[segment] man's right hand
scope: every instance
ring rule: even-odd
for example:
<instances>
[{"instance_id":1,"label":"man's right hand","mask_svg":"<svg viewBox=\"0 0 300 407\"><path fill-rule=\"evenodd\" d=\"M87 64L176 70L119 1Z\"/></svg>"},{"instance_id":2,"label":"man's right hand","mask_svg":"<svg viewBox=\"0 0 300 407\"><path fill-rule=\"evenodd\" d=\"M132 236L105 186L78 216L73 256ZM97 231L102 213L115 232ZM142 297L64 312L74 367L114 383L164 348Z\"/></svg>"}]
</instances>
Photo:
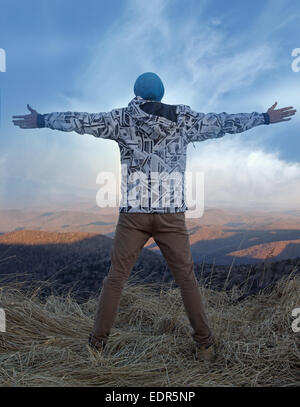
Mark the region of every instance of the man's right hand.
<instances>
[{"instance_id":1,"label":"man's right hand","mask_svg":"<svg viewBox=\"0 0 300 407\"><path fill-rule=\"evenodd\" d=\"M26 129L38 128L37 122L37 118L38 114L36 110L32 109L27 103L27 107L28 109L31 113L27 115L13 116L13 119L23 119L21 120L13 120L14 125L18 126L23 129L23 128Z\"/></svg>"},{"instance_id":2,"label":"man's right hand","mask_svg":"<svg viewBox=\"0 0 300 407\"><path fill-rule=\"evenodd\" d=\"M292 110L293 108L292 106L279 109L275 110L275 108L277 104L277 102L275 102L268 110L267 112L269 116L270 120L270 123L274 123L279 122L291 120L291 117L288 117L294 115L296 111L296 109Z\"/></svg>"}]
</instances>

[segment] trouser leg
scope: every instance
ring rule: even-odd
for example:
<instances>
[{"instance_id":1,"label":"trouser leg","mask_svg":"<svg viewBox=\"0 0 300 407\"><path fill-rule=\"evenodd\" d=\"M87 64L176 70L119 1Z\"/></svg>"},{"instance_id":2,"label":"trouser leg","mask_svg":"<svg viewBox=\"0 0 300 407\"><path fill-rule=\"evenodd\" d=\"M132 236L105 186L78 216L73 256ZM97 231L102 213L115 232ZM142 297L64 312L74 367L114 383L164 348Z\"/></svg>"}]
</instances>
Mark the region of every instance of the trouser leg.
<instances>
[{"instance_id":1,"label":"trouser leg","mask_svg":"<svg viewBox=\"0 0 300 407\"><path fill-rule=\"evenodd\" d=\"M151 235L150 230L150 219L147 214L135 213L120 213L115 233L113 245L111 252L111 265L108 274L103 281L97 308L92 335L99 341L106 343L108 339L110 332L118 311L122 290L141 250Z\"/></svg>"},{"instance_id":2,"label":"trouser leg","mask_svg":"<svg viewBox=\"0 0 300 407\"><path fill-rule=\"evenodd\" d=\"M186 228L184 212L172 214L157 214L155 219L153 231L153 237L165 258L177 284L180 288L185 310L194 331L192 337L197 344L206 346L213 343L213 337L209 325L194 271L194 265L191 252L188 232Z\"/></svg>"}]
</instances>

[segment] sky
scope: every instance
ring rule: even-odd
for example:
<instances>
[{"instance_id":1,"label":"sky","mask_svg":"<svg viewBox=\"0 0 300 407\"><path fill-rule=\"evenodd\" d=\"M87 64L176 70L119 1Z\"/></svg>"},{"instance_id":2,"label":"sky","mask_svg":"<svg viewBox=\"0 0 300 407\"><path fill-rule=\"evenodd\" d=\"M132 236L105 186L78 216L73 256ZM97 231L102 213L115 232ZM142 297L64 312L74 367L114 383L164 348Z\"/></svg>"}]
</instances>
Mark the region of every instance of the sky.
<instances>
[{"instance_id":1,"label":"sky","mask_svg":"<svg viewBox=\"0 0 300 407\"><path fill-rule=\"evenodd\" d=\"M126 107L134 95L133 88L135 80L141 73L150 71L158 74L164 83L165 93L162 102L169 104L185 104L200 112L265 112L277 100L278 108L292 106L298 111L291 121L259 126L242 133L197 143L188 147L187 171L203 171L205 187L205 202L217 206L233 205L243 208L271 208L298 209L300 204L300 111L299 107L300 73L292 70L293 50L300 47L300 4L298 0L261 1L217 0L87 0L83 1L65 0L0 0L0 48L6 52L6 69L0 75L1 111L0 138L0 207L19 207L36 203L46 190L54 196L70 191L75 194L95 193L99 188L96 184L97 174L102 171L113 171L117 176L120 172L119 149L115 142L73 132L68 133L44 129L23 130L13 126L11 115L27 114L27 102L41 114L55 111L106 112L114 108Z\"/></svg>"}]
</instances>

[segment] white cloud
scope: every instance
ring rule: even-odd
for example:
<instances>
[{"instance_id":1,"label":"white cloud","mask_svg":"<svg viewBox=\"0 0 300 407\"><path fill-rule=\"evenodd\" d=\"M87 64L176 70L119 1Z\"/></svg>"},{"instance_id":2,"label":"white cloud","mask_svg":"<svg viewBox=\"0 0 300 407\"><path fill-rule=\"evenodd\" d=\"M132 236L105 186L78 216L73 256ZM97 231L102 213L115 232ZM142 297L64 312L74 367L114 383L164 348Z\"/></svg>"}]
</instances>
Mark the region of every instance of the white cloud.
<instances>
[{"instance_id":1,"label":"white cloud","mask_svg":"<svg viewBox=\"0 0 300 407\"><path fill-rule=\"evenodd\" d=\"M137 76L146 70L156 72L163 77L163 65L160 66L161 61L170 50L172 45L171 40L170 26L167 22L166 9L169 1L155 0L150 3L133 0L127 2L127 6L123 15L116 21L99 41L99 46L95 49L93 59L87 63L86 70L78 80L77 87L82 95L72 101L79 105L83 105L90 110L101 105L101 111L109 110L113 107L122 107L127 105L130 98L134 97L133 88L134 82Z\"/></svg>"},{"instance_id":2,"label":"white cloud","mask_svg":"<svg viewBox=\"0 0 300 407\"><path fill-rule=\"evenodd\" d=\"M217 24L220 20L220 16L208 21L206 14L200 15L202 4L197 6L197 17L191 14L188 18L174 21L169 17L168 9L172 7L172 2L157 0L150 3L131 0L127 4L124 14L119 18L99 41L99 45L95 50L92 60L87 62L86 69L78 79L77 88L80 95L76 98L65 98L72 108L94 111L99 110L109 110L113 107L126 106L130 98L134 96L133 87L136 77L144 71L153 71L159 74L165 84L165 103L179 103L190 104L196 109L201 106L205 109L216 109L222 96L228 92L244 88L244 94L249 93L247 88L262 74L275 65L275 54L271 46L263 43L245 46L245 42L226 33L221 24Z\"/></svg>"},{"instance_id":3,"label":"white cloud","mask_svg":"<svg viewBox=\"0 0 300 407\"><path fill-rule=\"evenodd\" d=\"M237 206L248 207L254 204L260 205L264 204L270 207L279 207L277 206L296 208L300 206L300 163L287 162L280 159L278 153L268 153L257 147L255 148L245 145L240 138L235 137L231 138L210 141L201 143L196 146L197 152L189 150L190 153L187 166L187 170L192 171L203 171L205 182L205 200L212 201L226 201L229 203L233 203Z\"/></svg>"},{"instance_id":4,"label":"white cloud","mask_svg":"<svg viewBox=\"0 0 300 407\"><path fill-rule=\"evenodd\" d=\"M288 2L285 0L270 0L263 2L263 7L261 13L257 15L254 21L252 28L252 35L259 36L260 40L262 41L271 36L273 40L277 33L284 28L288 28L288 25L293 24L296 26L295 20L299 20L300 13L299 8L295 7L295 2Z\"/></svg>"}]
</instances>

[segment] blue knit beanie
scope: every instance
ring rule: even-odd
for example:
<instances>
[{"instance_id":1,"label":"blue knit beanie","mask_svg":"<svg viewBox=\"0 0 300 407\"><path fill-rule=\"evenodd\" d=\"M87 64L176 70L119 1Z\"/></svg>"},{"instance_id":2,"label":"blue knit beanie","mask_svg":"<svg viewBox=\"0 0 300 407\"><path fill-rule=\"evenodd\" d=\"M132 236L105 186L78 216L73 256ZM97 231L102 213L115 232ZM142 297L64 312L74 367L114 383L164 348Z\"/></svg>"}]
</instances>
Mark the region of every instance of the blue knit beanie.
<instances>
[{"instance_id":1,"label":"blue knit beanie","mask_svg":"<svg viewBox=\"0 0 300 407\"><path fill-rule=\"evenodd\" d=\"M134 87L134 91L135 95L147 100L161 101L164 94L164 87L162 82L160 78L157 74L151 72L147 72L140 75L136 80Z\"/></svg>"}]
</instances>

